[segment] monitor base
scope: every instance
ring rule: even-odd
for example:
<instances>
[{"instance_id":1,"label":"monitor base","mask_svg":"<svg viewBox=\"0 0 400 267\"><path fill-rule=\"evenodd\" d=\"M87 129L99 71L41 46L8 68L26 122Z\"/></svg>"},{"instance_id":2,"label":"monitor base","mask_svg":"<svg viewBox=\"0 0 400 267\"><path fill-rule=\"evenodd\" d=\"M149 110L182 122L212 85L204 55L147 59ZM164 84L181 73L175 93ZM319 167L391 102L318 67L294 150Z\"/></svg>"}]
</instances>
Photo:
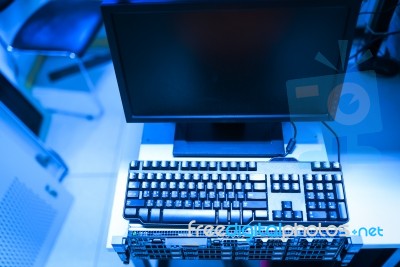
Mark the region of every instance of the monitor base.
<instances>
[{"instance_id":1,"label":"monitor base","mask_svg":"<svg viewBox=\"0 0 400 267\"><path fill-rule=\"evenodd\" d=\"M282 129L282 125L279 121L275 123L180 123L176 124L173 151L174 157L275 157L284 155L284 145Z\"/></svg>"}]
</instances>

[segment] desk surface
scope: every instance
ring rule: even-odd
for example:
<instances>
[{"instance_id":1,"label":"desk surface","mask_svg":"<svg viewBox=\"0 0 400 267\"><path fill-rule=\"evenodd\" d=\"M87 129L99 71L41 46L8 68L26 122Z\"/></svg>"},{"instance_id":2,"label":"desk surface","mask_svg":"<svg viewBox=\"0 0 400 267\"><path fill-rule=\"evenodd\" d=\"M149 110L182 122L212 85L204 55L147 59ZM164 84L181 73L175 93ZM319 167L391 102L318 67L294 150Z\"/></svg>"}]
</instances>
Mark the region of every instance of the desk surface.
<instances>
[{"instance_id":1,"label":"desk surface","mask_svg":"<svg viewBox=\"0 0 400 267\"><path fill-rule=\"evenodd\" d=\"M346 155L342 161L344 177L350 220L348 224L348 229L360 232L363 238L363 248L373 248L400 247L400 233L397 229L397 223L400 219L398 212L399 197L397 192L400 187L400 181L397 169L400 163L400 152L377 155L378 154L360 154ZM115 187L115 192L106 245L107 249L111 249L112 236L127 236L128 222L122 218L125 191L129 162L134 159L147 160L171 160L175 158L172 156L173 124L146 124L144 128L142 124L128 124L122 138L126 145L124 151L119 155L121 160ZM298 128L298 144L292 156L300 161L324 161L328 159L319 123L296 123ZM283 124L285 144L292 133L290 124ZM376 234L379 226L382 230L383 236ZM185 158L185 160L196 160L196 158ZM252 159L246 158L246 160L266 160L264 159ZM218 158L214 160L233 160ZM372 231L366 235L367 230Z\"/></svg>"}]
</instances>

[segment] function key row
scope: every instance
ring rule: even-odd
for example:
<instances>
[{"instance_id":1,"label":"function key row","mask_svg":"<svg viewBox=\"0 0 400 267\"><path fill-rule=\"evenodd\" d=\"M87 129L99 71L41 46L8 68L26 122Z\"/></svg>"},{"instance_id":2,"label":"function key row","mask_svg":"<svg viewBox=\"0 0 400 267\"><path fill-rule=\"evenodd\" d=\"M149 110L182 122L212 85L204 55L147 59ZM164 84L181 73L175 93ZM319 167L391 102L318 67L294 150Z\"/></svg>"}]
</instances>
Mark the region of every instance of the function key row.
<instances>
[{"instance_id":1,"label":"function key row","mask_svg":"<svg viewBox=\"0 0 400 267\"><path fill-rule=\"evenodd\" d=\"M324 162L313 162L311 165L312 170L315 171L339 171L341 170L341 166L339 162L331 162L328 161Z\"/></svg>"},{"instance_id":2,"label":"function key row","mask_svg":"<svg viewBox=\"0 0 400 267\"><path fill-rule=\"evenodd\" d=\"M234 161L230 162L226 161L222 162L210 161L132 161L130 164L130 170L138 170L141 168L144 170L192 170L197 171L201 170L206 171L257 171L257 162L252 161L248 162L243 161L239 162Z\"/></svg>"},{"instance_id":3,"label":"function key row","mask_svg":"<svg viewBox=\"0 0 400 267\"><path fill-rule=\"evenodd\" d=\"M132 172L132 170L129 174L129 180L136 180L143 181L147 180L170 181L187 181L185 182L193 181L200 182L198 181L227 182L239 182L265 182L265 175L252 173L253 174L237 173L191 173L189 172L181 173L165 172L167 173L156 172L152 173L150 172L147 173L143 172Z\"/></svg>"},{"instance_id":4,"label":"function key row","mask_svg":"<svg viewBox=\"0 0 400 267\"><path fill-rule=\"evenodd\" d=\"M339 174L304 174L303 176L303 180L304 178L305 182L330 182L334 181L337 182L341 182L342 180L342 175L338 173Z\"/></svg>"}]
</instances>

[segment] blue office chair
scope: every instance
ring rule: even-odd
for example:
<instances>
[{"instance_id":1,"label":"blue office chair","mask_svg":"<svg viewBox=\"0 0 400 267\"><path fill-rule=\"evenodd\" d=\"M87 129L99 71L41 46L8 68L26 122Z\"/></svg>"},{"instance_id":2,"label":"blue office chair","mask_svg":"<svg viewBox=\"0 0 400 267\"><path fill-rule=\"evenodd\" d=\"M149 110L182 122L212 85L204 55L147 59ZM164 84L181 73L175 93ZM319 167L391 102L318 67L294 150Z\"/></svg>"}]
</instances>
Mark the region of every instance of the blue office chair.
<instances>
[{"instance_id":1,"label":"blue office chair","mask_svg":"<svg viewBox=\"0 0 400 267\"><path fill-rule=\"evenodd\" d=\"M72 0L62 1L58 1L50 1L44 4L29 17L18 30L11 43L7 44L3 39L0 40L1 44L6 47L8 52L30 52L46 56L65 56L75 60L83 76L92 95L98 110L97 114L86 114L57 110L51 111L91 119L100 117L103 113L103 108L94 90L94 85L82 60L84 54L98 33L102 25L102 17L100 9L100 2L96 1L80 1ZM12 4L15 0L0 0L0 12ZM15 74L18 75L18 66L15 61Z\"/></svg>"}]
</instances>

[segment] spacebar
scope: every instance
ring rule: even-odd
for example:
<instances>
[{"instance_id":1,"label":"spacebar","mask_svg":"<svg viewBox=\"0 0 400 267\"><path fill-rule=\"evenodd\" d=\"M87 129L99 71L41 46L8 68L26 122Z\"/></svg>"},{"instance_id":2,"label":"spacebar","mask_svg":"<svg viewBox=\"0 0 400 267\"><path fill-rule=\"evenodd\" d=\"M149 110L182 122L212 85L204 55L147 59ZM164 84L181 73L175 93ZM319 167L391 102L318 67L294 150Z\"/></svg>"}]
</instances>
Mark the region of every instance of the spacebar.
<instances>
[{"instance_id":1,"label":"spacebar","mask_svg":"<svg viewBox=\"0 0 400 267\"><path fill-rule=\"evenodd\" d=\"M163 212L163 217L162 221L164 222L173 223L188 223L193 220L195 220L197 224L198 223L215 223L216 219L215 218L216 212L213 210L197 210L177 209L164 209Z\"/></svg>"}]
</instances>

